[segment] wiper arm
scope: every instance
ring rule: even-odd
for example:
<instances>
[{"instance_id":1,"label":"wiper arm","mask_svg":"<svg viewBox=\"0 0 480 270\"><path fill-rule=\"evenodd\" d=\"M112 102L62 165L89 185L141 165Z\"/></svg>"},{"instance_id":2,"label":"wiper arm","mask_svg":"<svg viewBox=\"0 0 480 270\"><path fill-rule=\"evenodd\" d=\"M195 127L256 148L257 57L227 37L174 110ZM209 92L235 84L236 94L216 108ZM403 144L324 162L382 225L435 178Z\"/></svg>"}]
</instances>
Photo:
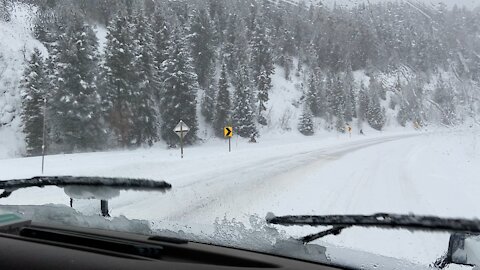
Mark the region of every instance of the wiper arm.
<instances>
[{"instance_id":1,"label":"wiper arm","mask_svg":"<svg viewBox=\"0 0 480 270\"><path fill-rule=\"evenodd\" d=\"M168 183L164 181L158 181L142 179L118 178L94 177L55 176L47 176L43 177L35 177L27 179L20 179L4 181L0 181L0 189L5 190L0 196L0 198L6 198L13 192L19 189L31 187L60 186L58 187L75 186L102 187L110 187L119 189L123 189L143 191L165 191L170 190L172 186Z\"/></svg>"},{"instance_id":2,"label":"wiper arm","mask_svg":"<svg viewBox=\"0 0 480 270\"><path fill-rule=\"evenodd\" d=\"M405 229L415 231L430 231L473 233L480 233L480 220L456 219L431 216L401 215L387 214L382 213L369 216L363 215L338 215L316 216L285 216L277 217L272 214L267 215L267 223L285 226L333 226L333 228L298 239L305 244L328 235L339 235L344 229L352 227L373 227L387 229Z\"/></svg>"},{"instance_id":3,"label":"wiper arm","mask_svg":"<svg viewBox=\"0 0 480 270\"><path fill-rule=\"evenodd\" d=\"M302 243L306 244L318 239L322 238L329 235L337 235L341 233L343 229L350 227L351 226L334 226L333 228L326 230L322 231L318 233L308 235L299 239Z\"/></svg>"}]
</instances>

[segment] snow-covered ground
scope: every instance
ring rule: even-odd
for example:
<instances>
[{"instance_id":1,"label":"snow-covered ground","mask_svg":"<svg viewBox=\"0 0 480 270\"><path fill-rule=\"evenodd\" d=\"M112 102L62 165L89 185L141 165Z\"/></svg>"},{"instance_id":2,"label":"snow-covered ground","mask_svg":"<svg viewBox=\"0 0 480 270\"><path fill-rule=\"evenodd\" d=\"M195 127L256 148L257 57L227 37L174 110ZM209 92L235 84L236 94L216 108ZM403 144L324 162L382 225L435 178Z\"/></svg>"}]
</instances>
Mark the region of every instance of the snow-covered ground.
<instances>
[{"instance_id":1,"label":"snow-covered ground","mask_svg":"<svg viewBox=\"0 0 480 270\"><path fill-rule=\"evenodd\" d=\"M235 224L244 223L247 228L255 227L270 211L277 215L296 214L371 214L379 212L406 214L410 213L451 217L480 218L480 208L476 207L480 185L478 178L480 159L479 131L467 128L460 130L434 130L419 132L392 131L381 133L369 133L365 136L353 135L320 135L309 137L291 134L289 136L272 134L268 139L264 136L259 144L250 144L241 140L233 139L233 152L229 154L227 142L211 141L201 146L185 148L185 159L180 159L178 150L167 150L163 147L130 151L46 156L46 175L75 175L149 178L168 181L174 188L165 194L158 193L125 192L110 201L111 214L116 217L123 215L132 219L150 220L153 229L166 229L207 235L218 236L218 224ZM331 257L342 256L341 246L428 265L445 252L448 245L448 235L352 228L337 236L330 236L314 242L328 247L327 252ZM16 205L68 204L69 198L61 189L52 187L43 189L33 188L15 192L0 203ZM40 174L40 157L0 160L0 176L1 180L28 177ZM85 214L97 216L99 210L99 201L74 201L74 208ZM286 235L297 237L319 230L305 227L276 228ZM239 231L246 229L239 225Z\"/></svg>"}]
</instances>

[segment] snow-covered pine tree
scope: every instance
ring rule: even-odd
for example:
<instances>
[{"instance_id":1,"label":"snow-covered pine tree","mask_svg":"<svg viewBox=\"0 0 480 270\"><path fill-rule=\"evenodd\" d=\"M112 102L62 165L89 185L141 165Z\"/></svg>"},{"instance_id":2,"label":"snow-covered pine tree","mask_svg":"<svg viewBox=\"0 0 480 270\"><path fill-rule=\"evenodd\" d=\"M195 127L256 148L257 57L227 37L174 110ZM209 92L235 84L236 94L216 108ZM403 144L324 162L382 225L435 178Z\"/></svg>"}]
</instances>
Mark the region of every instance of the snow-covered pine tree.
<instances>
[{"instance_id":1,"label":"snow-covered pine tree","mask_svg":"<svg viewBox=\"0 0 480 270\"><path fill-rule=\"evenodd\" d=\"M369 85L370 91L377 93L377 94L382 100L386 100L386 90L382 83L376 78L374 77L377 75L371 75Z\"/></svg>"},{"instance_id":2,"label":"snow-covered pine tree","mask_svg":"<svg viewBox=\"0 0 480 270\"><path fill-rule=\"evenodd\" d=\"M310 111L309 106L305 104L299 121L298 128L299 132L306 136L310 136L314 134L313 116L311 112Z\"/></svg>"},{"instance_id":3,"label":"snow-covered pine tree","mask_svg":"<svg viewBox=\"0 0 480 270\"><path fill-rule=\"evenodd\" d=\"M225 37L225 43L223 48L223 52L225 59L229 75L234 75L235 71L237 67L237 63L234 52L235 48L236 39L237 31L237 14L230 14L228 18Z\"/></svg>"},{"instance_id":4,"label":"snow-covered pine tree","mask_svg":"<svg viewBox=\"0 0 480 270\"><path fill-rule=\"evenodd\" d=\"M214 117L216 88L215 81L215 69L216 59L214 35L214 29L208 12L204 9L200 9L199 11L195 11L192 21L190 29L191 36L190 39L192 49L193 63L197 77L198 82L200 87L204 90L201 101L201 113L205 118L208 123L212 122Z\"/></svg>"},{"instance_id":5,"label":"snow-covered pine tree","mask_svg":"<svg viewBox=\"0 0 480 270\"><path fill-rule=\"evenodd\" d=\"M54 125L53 129L58 136L56 140L61 150L70 152L77 150L89 150L100 149L104 144L104 130L100 110L100 98L97 89L98 60L96 36L91 27L84 23L84 18L78 14L72 14L71 23L64 34L60 36L57 42L53 63L56 80L54 84L55 88L50 103L51 121Z\"/></svg>"},{"instance_id":6,"label":"snow-covered pine tree","mask_svg":"<svg viewBox=\"0 0 480 270\"><path fill-rule=\"evenodd\" d=\"M235 42L233 45L231 53L226 54L225 56L227 63L227 67L229 70L229 76L232 84L234 87L239 79L239 71L243 65L250 67L250 63L251 49L248 42L248 38L246 32L246 26L242 20L237 20L237 25L235 26L237 31L234 38ZM250 82L253 82L253 78L251 76L251 69L248 72L250 78ZM233 70L230 70L229 64L233 64L232 65ZM227 52L228 47L225 47L225 51ZM251 85L254 87L254 84ZM233 59L233 61L230 60Z\"/></svg>"},{"instance_id":7,"label":"snow-covered pine tree","mask_svg":"<svg viewBox=\"0 0 480 270\"><path fill-rule=\"evenodd\" d=\"M262 125L267 125L267 120L265 116L265 113L267 109L266 106L267 101L268 103L269 97L269 92L272 87L271 79L269 75L268 74L269 72L264 68L266 67L262 67L261 72L258 78L258 93L257 97L258 101L258 123Z\"/></svg>"},{"instance_id":8,"label":"snow-covered pine tree","mask_svg":"<svg viewBox=\"0 0 480 270\"><path fill-rule=\"evenodd\" d=\"M153 39L151 31L152 27L143 15L137 14L134 18L134 24L133 39L135 59L134 65L136 82L134 88L134 92L135 100L133 101L134 125L134 135L137 147L144 144L152 145L157 139L157 114L154 96L155 91L159 88L159 72L155 68L155 59L153 45Z\"/></svg>"},{"instance_id":9,"label":"snow-covered pine tree","mask_svg":"<svg viewBox=\"0 0 480 270\"><path fill-rule=\"evenodd\" d=\"M422 80L418 79L414 80L404 86L401 92L401 96L400 109L397 115L397 120L401 126L406 126L407 121L409 121L419 126L423 125L424 120L423 105L423 85Z\"/></svg>"},{"instance_id":10,"label":"snow-covered pine tree","mask_svg":"<svg viewBox=\"0 0 480 270\"><path fill-rule=\"evenodd\" d=\"M316 93L317 115L317 116L322 117L326 120L328 120L328 108L327 87L327 81L323 72L318 68L317 67L314 71L315 77Z\"/></svg>"},{"instance_id":11,"label":"snow-covered pine tree","mask_svg":"<svg viewBox=\"0 0 480 270\"><path fill-rule=\"evenodd\" d=\"M343 79L343 85L345 93L346 102L345 107L345 120L346 122L350 122L355 118L357 117L356 112L356 108L355 87L355 82L352 70L350 66L349 65Z\"/></svg>"},{"instance_id":12,"label":"snow-covered pine tree","mask_svg":"<svg viewBox=\"0 0 480 270\"><path fill-rule=\"evenodd\" d=\"M211 70L214 69L215 59L215 49L213 37L213 30L209 16L205 9L201 9L194 14L190 29L191 33L190 43L191 41L193 62L199 85L203 89L207 89L210 85L213 74Z\"/></svg>"},{"instance_id":13,"label":"snow-covered pine tree","mask_svg":"<svg viewBox=\"0 0 480 270\"><path fill-rule=\"evenodd\" d=\"M197 139L198 123L197 121L196 108L197 103L196 96L199 86L192 62L187 40L185 36L185 30L179 27L172 32L170 47L168 48L169 57L163 64L162 76L163 80L164 93L160 101L161 116L162 120L161 131L162 138L170 145L176 145L179 141L179 137L172 131L181 119L190 127L190 131L185 140L186 143L194 143Z\"/></svg>"},{"instance_id":14,"label":"snow-covered pine tree","mask_svg":"<svg viewBox=\"0 0 480 270\"><path fill-rule=\"evenodd\" d=\"M135 68L131 63L135 63L135 52L133 48L132 32L131 25L126 17L118 14L109 25L108 30L105 56L104 73L105 83L103 97L106 104L105 109L109 125L114 134L116 140L120 146L125 147L131 146L135 144L134 131L134 126L135 118L132 101L136 98L134 93L136 73Z\"/></svg>"},{"instance_id":15,"label":"snow-covered pine tree","mask_svg":"<svg viewBox=\"0 0 480 270\"><path fill-rule=\"evenodd\" d=\"M153 29L154 47L155 48L154 53L157 69L161 71L162 64L168 57L168 52L170 32L170 27L166 19L164 14L162 14L160 10L156 10L153 16L152 29Z\"/></svg>"},{"instance_id":16,"label":"snow-covered pine tree","mask_svg":"<svg viewBox=\"0 0 480 270\"><path fill-rule=\"evenodd\" d=\"M359 129L362 129L363 124L367 119L367 113L369 109L369 98L367 92L367 90L363 82L362 82L360 86L358 101L358 106L357 110L358 122Z\"/></svg>"},{"instance_id":17,"label":"snow-covered pine tree","mask_svg":"<svg viewBox=\"0 0 480 270\"><path fill-rule=\"evenodd\" d=\"M209 14L212 24L214 40L217 45L224 43L224 37L228 15L226 7L226 2L219 0L208 0L208 10Z\"/></svg>"},{"instance_id":18,"label":"snow-covered pine tree","mask_svg":"<svg viewBox=\"0 0 480 270\"><path fill-rule=\"evenodd\" d=\"M250 78L249 70L246 64L242 64L239 71L236 79L235 88L235 93L233 106L234 108L232 120L233 120L234 127L237 132L239 136L247 138L254 136L257 132L254 119L252 84Z\"/></svg>"},{"instance_id":19,"label":"snow-covered pine tree","mask_svg":"<svg viewBox=\"0 0 480 270\"><path fill-rule=\"evenodd\" d=\"M251 64L253 81L257 90L258 110L258 122L263 125L266 125L266 119L264 114L266 110L266 104L269 99L268 93L272 87L271 80L271 76L274 72L273 58L271 50L272 45L268 39L265 28L255 18L253 21L254 27L254 31L253 31L250 44L251 48Z\"/></svg>"},{"instance_id":20,"label":"snow-covered pine tree","mask_svg":"<svg viewBox=\"0 0 480 270\"><path fill-rule=\"evenodd\" d=\"M58 36L55 25L56 25L55 21L60 20L60 18L56 17L54 13L49 9L41 9L37 12L37 16L34 18L34 22L33 31L34 37L44 44L48 49L51 49Z\"/></svg>"},{"instance_id":21,"label":"snow-covered pine tree","mask_svg":"<svg viewBox=\"0 0 480 270\"><path fill-rule=\"evenodd\" d=\"M291 32L287 29L283 29L281 38L280 51L281 49L279 60L279 64L284 67L285 75L284 73L285 77L286 80L290 80L291 71L293 70L293 61L292 56L294 52L295 46L294 41L295 43L295 41Z\"/></svg>"},{"instance_id":22,"label":"snow-covered pine tree","mask_svg":"<svg viewBox=\"0 0 480 270\"><path fill-rule=\"evenodd\" d=\"M317 94L318 96L318 90L317 88L318 84L317 79L313 71L310 75L308 82L307 89L307 90L305 94L305 106L307 106L313 116L320 116L319 113L318 99Z\"/></svg>"},{"instance_id":23,"label":"snow-covered pine tree","mask_svg":"<svg viewBox=\"0 0 480 270\"><path fill-rule=\"evenodd\" d=\"M231 108L231 103L229 89L229 85L227 75L227 68L225 63L223 63L218 84L218 93L216 98L215 111L214 117L213 126L216 136L223 137L223 128L231 123L230 117L232 109Z\"/></svg>"},{"instance_id":24,"label":"snow-covered pine tree","mask_svg":"<svg viewBox=\"0 0 480 270\"><path fill-rule=\"evenodd\" d=\"M377 130L382 130L386 122L385 109L381 107L379 93L374 90L375 88L369 90L369 98L368 107L366 115L367 119L368 122L371 127Z\"/></svg>"},{"instance_id":25,"label":"snow-covered pine tree","mask_svg":"<svg viewBox=\"0 0 480 270\"><path fill-rule=\"evenodd\" d=\"M408 121L410 120L409 115L407 103L404 101L402 101L400 105L400 109L397 114L397 117L396 117L399 124L403 127L405 127Z\"/></svg>"},{"instance_id":26,"label":"snow-covered pine tree","mask_svg":"<svg viewBox=\"0 0 480 270\"><path fill-rule=\"evenodd\" d=\"M9 22L11 19L10 11L10 7L11 1L9 0L1 0L0 5L0 20L2 20L6 22Z\"/></svg>"},{"instance_id":27,"label":"snow-covered pine tree","mask_svg":"<svg viewBox=\"0 0 480 270\"><path fill-rule=\"evenodd\" d=\"M448 87L446 82L445 82L440 74L433 96L433 101L437 108L441 113L441 120L443 124L448 125L452 125L455 123L456 119L455 96L455 94L452 87Z\"/></svg>"},{"instance_id":28,"label":"snow-covered pine tree","mask_svg":"<svg viewBox=\"0 0 480 270\"><path fill-rule=\"evenodd\" d=\"M215 108L215 103L216 87L214 78L215 76L215 72L214 68L209 69L211 74L210 74L208 79L207 88L204 89L204 91L201 103L201 112L205 119L208 123L212 122L214 118Z\"/></svg>"},{"instance_id":29,"label":"snow-covered pine tree","mask_svg":"<svg viewBox=\"0 0 480 270\"><path fill-rule=\"evenodd\" d=\"M346 94L344 90L344 86L341 77L338 75L333 75L333 82L331 86L332 95L332 101L331 105L332 107L331 109L336 120L335 125L337 131L344 132L345 130L345 122L346 100Z\"/></svg>"},{"instance_id":30,"label":"snow-covered pine tree","mask_svg":"<svg viewBox=\"0 0 480 270\"><path fill-rule=\"evenodd\" d=\"M47 87L48 87L45 61L43 60L41 52L36 48L35 48L24 72L22 84L22 112L21 116L23 125L23 132L25 136L27 156L34 156L42 154L43 134L44 110L44 100L46 97Z\"/></svg>"}]
</instances>

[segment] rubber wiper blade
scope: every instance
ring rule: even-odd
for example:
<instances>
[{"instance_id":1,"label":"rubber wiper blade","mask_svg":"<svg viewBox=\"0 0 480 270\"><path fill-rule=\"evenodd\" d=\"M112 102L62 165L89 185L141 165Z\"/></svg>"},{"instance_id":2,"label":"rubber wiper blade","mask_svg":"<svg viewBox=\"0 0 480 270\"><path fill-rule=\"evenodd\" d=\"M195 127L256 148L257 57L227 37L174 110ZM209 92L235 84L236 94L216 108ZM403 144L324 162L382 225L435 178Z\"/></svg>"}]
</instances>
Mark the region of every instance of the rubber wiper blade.
<instances>
[{"instance_id":1,"label":"rubber wiper blade","mask_svg":"<svg viewBox=\"0 0 480 270\"><path fill-rule=\"evenodd\" d=\"M0 181L0 189L5 191L0 196L1 199L7 197L14 191L24 188L35 187L56 186L60 187L73 186L100 187L108 187L120 189L124 189L142 191L166 191L172 188L171 184L164 181L157 181L145 179L120 178L98 177L86 177L64 176L43 176L39 177L35 177L26 179L19 179L3 181Z\"/></svg>"},{"instance_id":2,"label":"rubber wiper blade","mask_svg":"<svg viewBox=\"0 0 480 270\"><path fill-rule=\"evenodd\" d=\"M423 231L432 232L436 231L443 232L480 233L480 220L475 219L473 220L465 219L443 218L432 216L400 215L380 213L372 215L337 215L315 216L310 215L302 216L283 216L277 217L272 214L267 215L267 223L285 226L332 226L334 228L304 237L299 240L305 243L321 238L328 235L339 235L344 229L352 227L372 227L386 229L404 229L414 231Z\"/></svg>"}]
</instances>

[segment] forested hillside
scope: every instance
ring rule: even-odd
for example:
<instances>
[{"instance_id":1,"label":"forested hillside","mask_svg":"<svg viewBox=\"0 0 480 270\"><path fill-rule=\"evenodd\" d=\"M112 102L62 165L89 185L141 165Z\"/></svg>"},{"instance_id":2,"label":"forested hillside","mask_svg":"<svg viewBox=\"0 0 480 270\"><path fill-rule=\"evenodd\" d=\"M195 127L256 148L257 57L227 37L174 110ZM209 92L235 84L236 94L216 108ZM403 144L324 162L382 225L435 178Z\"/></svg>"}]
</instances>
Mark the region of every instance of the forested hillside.
<instances>
[{"instance_id":1,"label":"forested hillside","mask_svg":"<svg viewBox=\"0 0 480 270\"><path fill-rule=\"evenodd\" d=\"M281 0L177 0L27 0L7 1L0 2L0 27L12 26L11 15L19 6L28 7L32 14L31 34L39 43L24 45L24 59L19 59L22 74L18 78L17 98L5 98L13 89L4 83L2 68L6 51L0 43L0 103L1 129L11 128L16 118L25 137L27 155L38 155L41 151L44 115L49 153L101 150L118 147L137 147L162 141L173 147L179 140L172 130L181 118L192 128L186 139L191 144L200 142L199 128L203 125L221 138L223 126L232 125L238 135L247 138L261 136L265 127L297 131L305 135L328 131L345 132L347 125L354 126L357 131L367 126L380 131L388 124L421 128L428 125L454 126L467 122L475 122L480 109L480 11L439 5L434 7L402 1L358 5L350 8ZM276 98L289 95L286 102L298 112L291 121L292 114L272 114L272 92ZM290 83L299 94L281 93L276 88ZM287 113L289 108L276 108Z\"/></svg>"}]
</instances>

